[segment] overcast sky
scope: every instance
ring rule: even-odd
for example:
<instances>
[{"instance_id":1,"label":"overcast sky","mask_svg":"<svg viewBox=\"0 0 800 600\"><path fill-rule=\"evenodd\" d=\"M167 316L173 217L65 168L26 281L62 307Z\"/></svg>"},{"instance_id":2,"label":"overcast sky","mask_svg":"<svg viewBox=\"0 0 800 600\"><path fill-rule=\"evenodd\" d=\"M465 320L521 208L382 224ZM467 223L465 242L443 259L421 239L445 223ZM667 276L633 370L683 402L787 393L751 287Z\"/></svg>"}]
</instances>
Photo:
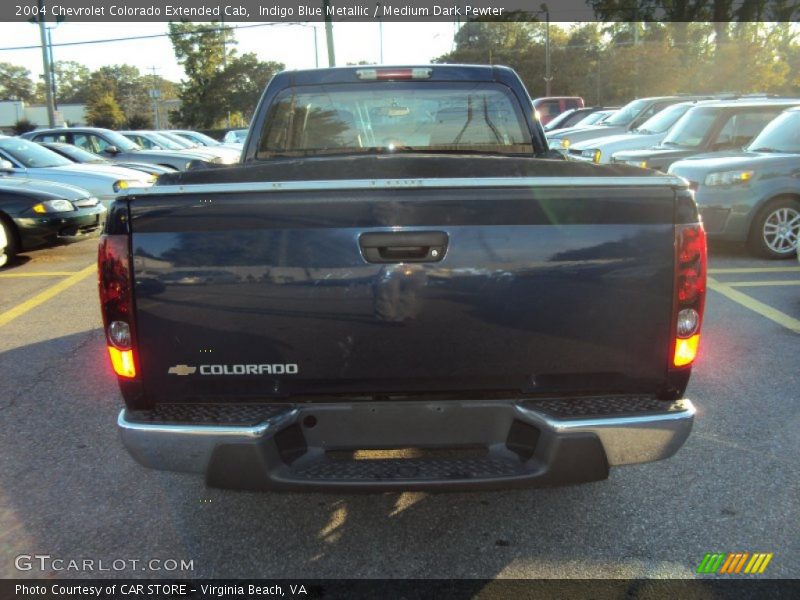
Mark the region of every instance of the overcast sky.
<instances>
[{"instance_id":1,"label":"overcast sky","mask_svg":"<svg viewBox=\"0 0 800 600\"><path fill-rule=\"evenodd\" d=\"M156 65L158 75L178 82L183 76L182 68L177 64L168 37L76 46L56 46L60 43L167 33L167 23L76 23L64 22L52 30L54 60L74 60L92 69L111 64L132 64L144 72ZM261 60L281 61L289 68L315 67L313 27L282 23L252 28L253 23L228 23L242 28L235 31L238 53L255 52ZM383 23L383 56L385 64L424 63L451 50L455 26L453 22L413 23ZM378 62L380 58L379 25L375 23L333 23L337 65L363 60ZM38 27L31 23L0 23L0 61L24 66L36 77L42 72L42 50L3 50L12 47L36 45L40 43ZM315 22L318 44L320 66L327 66L327 57L324 24Z\"/></svg>"}]
</instances>

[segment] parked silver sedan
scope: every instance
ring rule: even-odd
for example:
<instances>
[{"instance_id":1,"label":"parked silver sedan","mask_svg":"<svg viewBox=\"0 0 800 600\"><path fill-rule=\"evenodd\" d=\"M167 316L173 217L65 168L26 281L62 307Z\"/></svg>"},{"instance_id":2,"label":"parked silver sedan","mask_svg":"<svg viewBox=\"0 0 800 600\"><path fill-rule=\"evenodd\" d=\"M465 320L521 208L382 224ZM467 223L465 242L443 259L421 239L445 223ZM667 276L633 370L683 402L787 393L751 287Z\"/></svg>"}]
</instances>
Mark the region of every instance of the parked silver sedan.
<instances>
[{"instance_id":1,"label":"parked silver sedan","mask_svg":"<svg viewBox=\"0 0 800 600\"><path fill-rule=\"evenodd\" d=\"M210 153L221 158L225 164L234 164L239 162L241 154L240 149L235 149L229 146L225 145L208 146L185 138L172 132L162 130L157 132L162 138L166 138L174 143L178 144L187 149L193 151L199 150Z\"/></svg>"},{"instance_id":2,"label":"parked silver sedan","mask_svg":"<svg viewBox=\"0 0 800 600\"><path fill-rule=\"evenodd\" d=\"M239 152L241 151L242 144L229 143L218 141L211 137L200 132L189 130L170 130L169 132L201 146L212 147L218 147L233 148Z\"/></svg>"},{"instance_id":3,"label":"parked silver sedan","mask_svg":"<svg viewBox=\"0 0 800 600\"><path fill-rule=\"evenodd\" d=\"M71 185L86 190L98 198L107 206L123 190L134 187L150 187L156 178L141 171L110 165L77 164L36 143L16 137L2 136L0 140L0 170L12 176L24 177L29 179L49 181Z\"/></svg>"},{"instance_id":4,"label":"parked silver sedan","mask_svg":"<svg viewBox=\"0 0 800 600\"><path fill-rule=\"evenodd\" d=\"M178 152L165 150L145 150L116 131L100 128L84 127L37 130L23 134L19 137L39 142L60 142L72 144L91 152L117 161L121 160L139 162L144 162L168 167L178 170L184 170L197 163L213 163L206 156L193 153Z\"/></svg>"},{"instance_id":5,"label":"parked silver sedan","mask_svg":"<svg viewBox=\"0 0 800 600\"><path fill-rule=\"evenodd\" d=\"M239 153L229 149L220 150L198 146L181 138L176 141L170 135L160 131L140 130L133 131L121 131L119 132L133 142L148 150L169 150L203 157L210 162L217 164L233 164L239 161Z\"/></svg>"},{"instance_id":6,"label":"parked silver sedan","mask_svg":"<svg viewBox=\"0 0 800 600\"><path fill-rule=\"evenodd\" d=\"M122 161L110 160L87 151L79 147L70 144L53 142L36 142L41 145L75 163L98 165L109 165L127 168L143 172L157 177L164 174L177 172L174 168L148 163L143 163L128 161Z\"/></svg>"},{"instance_id":7,"label":"parked silver sedan","mask_svg":"<svg viewBox=\"0 0 800 600\"><path fill-rule=\"evenodd\" d=\"M249 129L235 129L227 132L223 139L223 143L233 145L240 147L244 145Z\"/></svg>"}]
</instances>

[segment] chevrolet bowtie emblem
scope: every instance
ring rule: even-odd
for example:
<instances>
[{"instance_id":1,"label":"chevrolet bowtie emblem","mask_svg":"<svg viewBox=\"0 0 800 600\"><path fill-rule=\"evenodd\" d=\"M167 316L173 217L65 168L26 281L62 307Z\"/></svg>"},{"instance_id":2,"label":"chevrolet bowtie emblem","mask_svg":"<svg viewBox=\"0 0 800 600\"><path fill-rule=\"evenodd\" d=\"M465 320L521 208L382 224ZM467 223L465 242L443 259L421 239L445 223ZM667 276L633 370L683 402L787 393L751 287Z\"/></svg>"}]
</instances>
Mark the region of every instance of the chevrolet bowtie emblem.
<instances>
[{"instance_id":1,"label":"chevrolet bowtie emblem","mask_svg":"<svg viewBox=\"0 0 800 600\"><path fill-rule=\"evenodd\" d=\"M168 373L170 374L182 376L190 375L196 373L197 367L187 365L183 364L179 364L169 368Z\"/></svg>"}]
</instances>

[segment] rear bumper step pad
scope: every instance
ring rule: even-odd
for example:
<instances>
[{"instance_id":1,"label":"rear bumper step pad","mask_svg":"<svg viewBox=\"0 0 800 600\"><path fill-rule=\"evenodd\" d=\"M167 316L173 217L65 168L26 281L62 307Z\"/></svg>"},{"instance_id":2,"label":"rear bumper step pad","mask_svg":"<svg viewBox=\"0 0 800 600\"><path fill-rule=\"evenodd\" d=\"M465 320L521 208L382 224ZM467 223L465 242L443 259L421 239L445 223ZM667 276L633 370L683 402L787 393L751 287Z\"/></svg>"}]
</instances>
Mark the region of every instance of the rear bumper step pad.
<instances>
[{"instance_id":1,"label":"rear bumper step pad","mask_svg":"<svg viewBox=\"0 0 800 600\"><path fill-rule=\"evenodd\" d=\"M560 400L525 400L403 401L282 405L163 405L153 411L121 411L117 422L124 445L137 461L150 468L205 474L209 486L254 490L458 490L568 484L605 479L610 466L648 462L670 457L681 447L691 431L695 410L690 401L664 402L641 397L612 397ZM428 456L422 450L407 458L369 458L370 452L357 452L351 457L347 451L390 449L399 448L440 449ZM481 448L479 455L461 456L456 450L463 447Z\"/></svg>"}]
</instances>

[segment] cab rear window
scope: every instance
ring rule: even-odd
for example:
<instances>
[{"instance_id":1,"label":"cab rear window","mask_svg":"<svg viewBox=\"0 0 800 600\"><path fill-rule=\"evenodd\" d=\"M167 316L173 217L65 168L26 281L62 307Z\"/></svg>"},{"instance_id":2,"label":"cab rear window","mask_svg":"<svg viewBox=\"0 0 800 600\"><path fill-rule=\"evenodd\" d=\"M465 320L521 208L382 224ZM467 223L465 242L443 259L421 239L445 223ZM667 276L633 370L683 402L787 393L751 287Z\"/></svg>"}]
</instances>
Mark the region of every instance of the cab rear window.
<instances>
[{"instance_id":1,"label":"cab rear window","mask_svg":"<svg viewBox=\"0 0 800 600\"><path fill-rule=\"evenodd\" d=\"M442 83L377 83L307 88L291 88L283 91L272 104L262 132L257 158L264 159L284 155L316 155L386 151L483 151L492 153L531 154L533 150L530 134L517 102L504 86L490 83L466 84Z\"/></svg>"}]
</instances>

